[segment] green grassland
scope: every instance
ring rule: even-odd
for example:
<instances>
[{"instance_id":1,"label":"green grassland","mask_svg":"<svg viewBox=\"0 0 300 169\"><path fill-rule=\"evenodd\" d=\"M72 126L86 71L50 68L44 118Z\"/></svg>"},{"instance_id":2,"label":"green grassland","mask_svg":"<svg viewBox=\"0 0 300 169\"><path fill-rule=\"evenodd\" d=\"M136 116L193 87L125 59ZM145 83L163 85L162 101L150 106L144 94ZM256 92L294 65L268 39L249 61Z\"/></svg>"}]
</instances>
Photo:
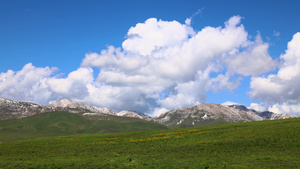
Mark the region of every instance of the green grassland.
<instances>
[{"instance_id":1,"label":"green grassland","mask_svg":"<svg viewBox=\"0 0 300 169\"><path fill-rule=\"evenodd\" d=\"M16 119L6 120L0 121L0 142L14 141L16 140L38 138L42 137L59 136L81 134L104 133L128 132L131 131L139 131L159 129L166 129L167 127L163 125L138 119L137 118L119 117L110 115L106 115L105 119L106 118L111 120L106 120L88 119L81 116L80 115L67 112L52 112L48 113L44 113L21 119Z\"/></svg>"},{"instance_id":2,"label":"green grassland","mask_svg":"<svg viewBox=\"0 0 300 169\"><path fill-rule=\"evenodd\" d=\"M300 118L291 119L240 123L178 129L157 130L137 132L101 134L88 134L32 139L0 143L0 168L156 168L265 168L300 168Z\"/></svg>"}]
</instances>

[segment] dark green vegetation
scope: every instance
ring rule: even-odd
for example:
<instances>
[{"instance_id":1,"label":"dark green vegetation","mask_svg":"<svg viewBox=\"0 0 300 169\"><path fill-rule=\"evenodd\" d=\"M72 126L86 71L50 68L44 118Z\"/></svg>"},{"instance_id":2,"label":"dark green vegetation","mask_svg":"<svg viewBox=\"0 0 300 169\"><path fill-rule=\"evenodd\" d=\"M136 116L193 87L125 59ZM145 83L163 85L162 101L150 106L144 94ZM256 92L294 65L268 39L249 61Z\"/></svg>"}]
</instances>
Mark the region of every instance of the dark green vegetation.
<instances>
[{"instance_id":1,"label":"dark green vegetation","mask_svg":"<svg viewBox=\"0 0 300 169\"><path fill-rule=\"evenodd\" d=\"M4 142L25 139L29 139L42 137L59 136L81 134L104 133L113 133L120 132L139 131L159 129L164 129L168 128L163 125L155 123L149 122L135 118L120 117L107 115L106 118L110 118L110 120L103 120L87 119L79 115L71 113L65 112L51 112L49 113L44 113L21 119L16 119L6 120L0 121L0 142Z\"/></svg>"},{"instance_id":2,"label":"dark green vegetation","mask_svg":"<svg viewBox=\"0 0 300 169\"><path fill-rule=\"evenodd\" d=\"M0 145L0 168L300 168L300 118L291 119L267 121L241 123L179 129L160 130L125 133L97 134L89 134L59 137L43 138L2 143Z\"/></svg>"}]
</instances>

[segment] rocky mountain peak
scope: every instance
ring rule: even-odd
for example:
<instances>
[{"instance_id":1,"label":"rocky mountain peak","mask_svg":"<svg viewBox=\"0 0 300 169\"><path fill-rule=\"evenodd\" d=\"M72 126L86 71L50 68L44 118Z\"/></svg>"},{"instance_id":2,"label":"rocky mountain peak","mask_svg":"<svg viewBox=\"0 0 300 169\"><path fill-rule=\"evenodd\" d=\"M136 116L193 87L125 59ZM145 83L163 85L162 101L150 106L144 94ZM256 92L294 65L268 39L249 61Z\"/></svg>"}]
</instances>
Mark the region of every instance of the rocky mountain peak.
<instances>
[{"instance_id":1,"label":"rocky mountain peak","mask_svg":"<svg viewBox=\"0 0 300 169\"><path fill-rule=\"evenodd\" d=\"M3 101L9 100L1 97L0 98L0 102L5 102Z\"/></svg>"},{"instance_id":2,"label":"rocky mountain peak","mask_svg":"<svg viewBox=\"0 0 300 169\"><path fill-rule=\"evenodd\" d=\"M142 113L130 110L126 110L115 113L112 109L91 106L66 99L64 99L52 102L48 105L40 105L32 103L14 101L0 97L0 120L3 120L13 118L22 118L46 112L61 111L66 111L80 114L85 117L102 119L108 115L130 117L151 120L170 126L183 125L181 126L187 127L225 123L254 121L267 120L290 118L295 118L295 116L284 114L275 113L267 111L263 112L259 112L248 108L242 105L222 105L213 103L201 104L191 107L171 110L162 114L158 117L151 118L151 117Z\"/></svg>"},{"instance_id":3,"label":"rocky mountain peak","mask_svg":"<svg viewBox=\"0 0 300 169\"><path fill-rule=\"evenodd\" d=\"M2 98L0 98L0 120L3 120L13 118L22 118L42 113L47 112L53 111L53 108L45 106L39 105L33 103L25 102L21 102L13 101L8 99Z\"/></svg>"},{"instance_id":4,"label":"rocky mountain peak","mask_svg":"<svg viewBox=\"0 0 300 169\"><path fill-rule=\"evenodd\" d=\"M224 105L231 108L240 109L238 110L248 111L249 110L246 106L242 105L238 105L237 104L233 105ZM254 111L254 110L253 109L253 111Z\"/></svg>"},{"instance_id":5,"label":"rocky mountain peak","mask_svg":"<svg viewBox=\"0 0 300 169\"><path fill-rule=\"evenodd\" d=\"M83 103L75 102L72 101L68 99L61 99L63 100L58 100L50 103L48 106L57 107L67 108L78 109L83 109L91 111L93 113L89 113L90 115L94 114L97 115L97 113L111 114L113 115L117 114L114 111L107 108L103 108L94 106L89 106Z\"/></svg>"},{"instance_id":6,"label":"rocky mountain peak","mask_svg":"<svg viewBox=\"0 0 300 169\"><path fill-rule=\"evenodd\" d=\"M289 114L275 113L268 111L264 111L260 112L252 109L250 109L242 105L227 105L227 107L228 107L240 110L247 112L251 112L254 113L259 116L263 118L264 119L271 120L278 119L293 118L297 117Z\"/></svg>"},{"instance_id":7,"label":"rocky mountain peak","mask_svg":"<svg viewBox=\"0 0 300 169\"><path fill-rule=\"evenodd\" d=\"M212 103L207 103L205 104L201 104L191 107L171 110L167 112L162 114L158 117L155 117L154 120L160 123L164 124L168 126L174 126L178 125L191 127L192 126L206 125L226 123L239 122L255 121L268 120L287 118L294 118L294 116L287 114L278 114L270 112L258 112L254 110L248 108L242 105L226 105L226 106L218 104Z\"/></svg>"},{"instance_id":8,"label":"rocky mountain peak","mask_svg":"<svg viewBox=\"0 0 300 169\"><path fill-rule=\"evenodd\" d=\"M124 110L117 113L118 116L130 117L133 117L143 119L147 119L151 117L147 115L142 113L131 110Z\"/></svg>"},{"instance_id":9,"label":"rocky mountain peak","mask_svg":"<svg viewBox=\"0 0 300 169\"><path fill-rule=\"evenodd\" d=\"M69 108L73 108L86 107L82 104L78 103L72 101L68 99L61 99L63 100L59 100L51 102L48 106L58 107Z\"/></svg>"}]
</instances>

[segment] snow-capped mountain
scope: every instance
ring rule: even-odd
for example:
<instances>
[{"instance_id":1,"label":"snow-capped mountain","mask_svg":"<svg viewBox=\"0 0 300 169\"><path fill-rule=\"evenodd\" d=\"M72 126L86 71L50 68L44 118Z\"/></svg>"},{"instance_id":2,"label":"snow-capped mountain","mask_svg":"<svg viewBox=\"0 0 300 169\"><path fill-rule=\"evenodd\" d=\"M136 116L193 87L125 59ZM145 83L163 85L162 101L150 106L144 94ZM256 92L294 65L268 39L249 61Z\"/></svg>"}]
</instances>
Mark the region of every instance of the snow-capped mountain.
<instances>
[{"instance_id":1,"label":"snow-capped mountain","mask_svg":"<svg viewBox=\"0 0 300 169\"><path fill-rule=\"evenodd\" d=\"M0 96L0 120L2 120L14 118L23 118L31 116L37 114L54 111L56 110L53 107L35 104L34 103L22 102L13 101L8 99L2 98Z\"/></svg>"},{"instance_id":2,"label":"snow-capped mountain","mask_svg":"<svg viewBox=\"0 0 300 169\"><path fill-rule=\"evenodd\" d=\"M244 106L237 105L225 106L218 104L210 103L208 104L200 104L192 107L179 109L175 109L162 114L158 117L154 117L153 120L168 126L183 126L181 127L198 126L216 124L226 123L241 122L254 121L258 121L270 119L294 118L295 116L290 115L286 114L277 114L270 112L272 114L265 116L265 112L257 112L253 110L248 109Z\"/></svg>"},{"instance_id":3,"label":"snow-capped mountain","mask_svg":"<svg viewBox=\"0 0 300 169\"><path fill-rule=\"evenodd\" d=\"M131 110L124 110L117 113L110 109L106 108L99 107L93 106L89 106L83 103L74 102L70 100L66 99L62 99L62 100L55 101L50 103L48 106L65 108L82 109L88 110L92 112L89 112L85 113L82 115L92 116L96 116L100 114L106 114L118 116L127 117L133 117L135 118L146 119L151 117L142 113Z\"/></svg>"},{"instance_id":4,"label":"snow-capped mountain","mask_svg":"<svg viewBox=\"0 0 300 169\"><path fill-rule=\"evenodd\" d=\"M125 110L118 113L116 113L112 110L108 108L105 108L93 106L89 106L83 103L74 102L68 99L64 99L52 102L47 105L40 105L32 103L24 102L20 102L14 101L0 97L0 120L15 118L23 118L28 117L33 115L47 112L60 111L67 111L73 113L80 114L85 117L93 118L94 117L98 119L109 119L107 118L98 118L103 117L108 115L128 117L131 117L143 119L148 119L151 117L141 113L134 111L129 111Z\"/></svg>"},{"instance_id":5,"label":"snow-capped mountain","mask_svg":"<svg viewBox=\"0 0 300 169\"><path fill-rule=\"evenodd\" d=\"M20 102L14 101L0 97L0 120L15 118L23 118L28 117L33 115L47 112L60 111L67 111L73 113L79 113L83 115L87 114L92 115L103 115L107 114L112 115L117 115L114 111L107 108L103 108L92 106L85 105L84 103L79 103L71 101L67 99L59 100L51 103L47 105L40 105L32 103L26 102Z\"/></svg>"},{"instance_id":6,"label":"snow-capped mountain","mask_svg":"<svg viewBox=\"0 0 300 169\"><path fill-rule=\"evenodd\" d=\"M252 112L265 119L271 120L278 119L294 118L295 116L289 114L275 113L268 111L259 112L252 109L248 109L248 108L242 105L228 105L228 107L233 107L233 108L245 111Z\"/></svg>"},{"instance_id":7,"label":"snow-capped mountain","mask_svg":"<svg viewBox=\"0 0 300 169\"><path fill-rule=\"evenodd\" d=\"M143 119L147 119L151 118L151 117L145 114L138 112L130 110L130 111L128 110L124 110L117 113L118 116L129 117L133 117Z\"/></svg>"},{"instance_id":8,"label":"snow-capped mountain","mask_svg":"<svg viewBox=\"0 0 300 169\"><path fill-rule=\"evenodd\" d=\"M158 117L151 118L151 117L140 112L124 110L117 113L110 109L92 106L89 106L83 103L74 102L68 99L64 99L52 102L47 105L40 105L32 103L14 101L3 98L0 97L0 120L15 118L23 118L42 113L57 111L67 111L73 113L79 114L87 118L108 120L112 117L129 117L143 119L149 121L154 121L169 126L175 126L184 127L208 125L224 123L255 121L279 119L290 118L296 118L293 115L273 113L268 111L262 112L258 112L241 105L228 105L226 106L212 103L206 104L200 104L192 107L172 110L162 114Z\"/></svg>"},{"instance_id":9,"label":"snow-capped mountain","mask_svg":"<svg viewBox=\"0 0 300 169\"><path fill-rule=\"evenodd\" d=\"M83 103L74 102L70 100L66 99L62 99L62 100L55 101L50 103L48 106L59 108L59 107L63 108L84 109L91 111L93 113L101 113L113 115L117 115L116 114L113 110L107 108L103 108L94 106L89 106Z\"/></svg>"}]
</instances>

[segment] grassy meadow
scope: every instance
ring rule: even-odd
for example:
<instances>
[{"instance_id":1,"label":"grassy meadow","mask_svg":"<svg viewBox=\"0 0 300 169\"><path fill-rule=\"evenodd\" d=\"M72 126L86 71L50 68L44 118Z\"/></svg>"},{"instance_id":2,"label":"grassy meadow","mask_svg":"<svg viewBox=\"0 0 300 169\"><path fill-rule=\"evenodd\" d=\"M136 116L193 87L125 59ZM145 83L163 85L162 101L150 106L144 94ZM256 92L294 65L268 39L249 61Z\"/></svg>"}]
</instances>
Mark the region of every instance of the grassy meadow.
<instances>
[{"instance_id":1,"label":"grassy meadow","mask_svg":"<svg viewBox=\"0 0 300 169\"><path fill-rule=\"evenodd\" d=\"M68 136L41 138L0 143L0 168L300 168L300 118L291 119L253 122L220 125L179 129L174 129L121 133L99 134L87 134Z\"/></svg>"},{"instance_id":2,"label":"grassy meadow","mask_svg":"<svg viewBox=\"0 0 300 169\"><path fill-rule=\"evenodd\" d=\"M167 127L161 124L146 121L135 118L124 117L120 117L108 115L104 118L111 119L109 120L88 119L76 114L65 112L50 112L48 113L44 113L21 119L13 119L0 121L0 142L16 141L17 140L37 138L43 137L58 136L81 134L109 133L152 130L163 129L167 129Z\"/></svg>"}]
</instances>

